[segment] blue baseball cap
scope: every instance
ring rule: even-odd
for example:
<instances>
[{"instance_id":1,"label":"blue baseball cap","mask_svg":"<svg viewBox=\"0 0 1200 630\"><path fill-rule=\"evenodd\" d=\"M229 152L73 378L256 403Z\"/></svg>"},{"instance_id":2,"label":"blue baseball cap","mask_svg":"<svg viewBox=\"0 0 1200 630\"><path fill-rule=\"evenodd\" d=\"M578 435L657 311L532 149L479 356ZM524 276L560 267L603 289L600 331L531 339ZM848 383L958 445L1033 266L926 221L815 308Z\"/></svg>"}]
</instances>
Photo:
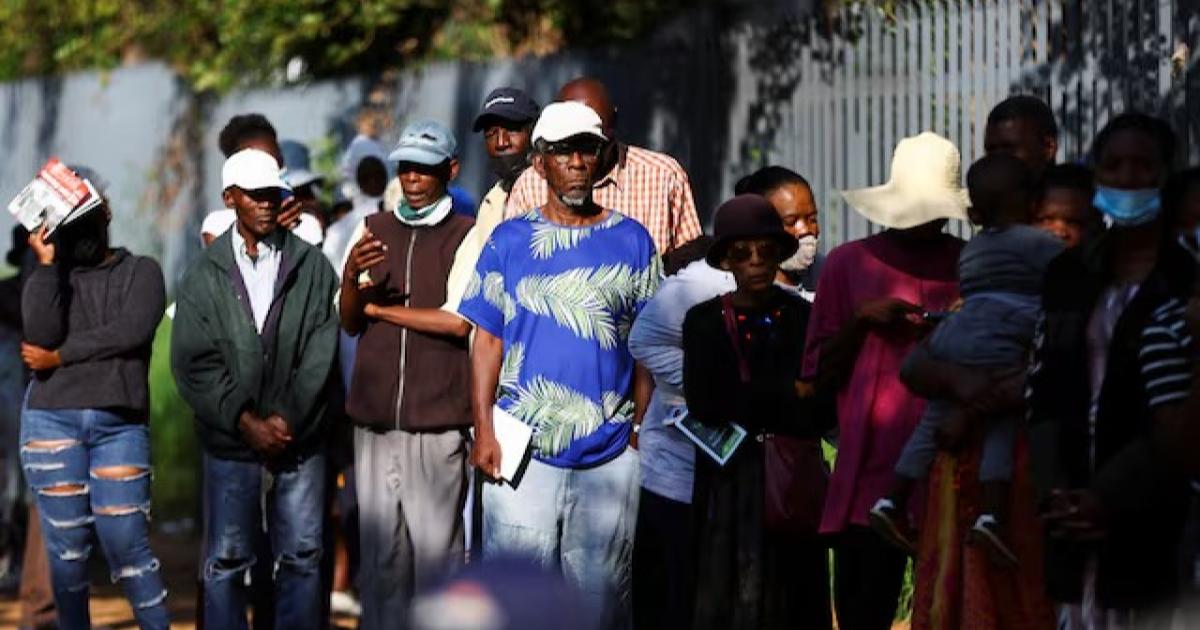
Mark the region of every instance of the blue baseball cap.
<instances>
[{"instance_id":1,"label":"blue baseball cap","mask_svg":"<svg viewBox=\"0 0 1200 630\"><path fill-rule=\"evenodd\" d=\"M310 154L308 147L301 143L293 140L284 140L279 143L284 165L283 178L291 187L296 188L322 180L322 175L312 172Z\"/></svg>"},{"instance_id":2,"label":"blue baseball cap","mask_svg":"<svg viewBox=\"0 0 1200 630\"><path fill-rule=\"evenodd\" d=\"M387 157L390 162L407 162L431 166L435 166L455 157L457 147L457 143L451 131L437 121L425 120L409 124L403 131L396 147Z\"/></svg>"},{"instance_id":3,"label":"blue baseball cap","mask_svg":"<svg viewBox=\"0 0 1200 630\"><path fill-rule=\"evenodd\" d=\"M501 87L490 92L484 102L482 109L475 119L473 125L473 131L478 132L484 129L489 118L493 118L516 123L531 123L537 120L540 110L538 103L520 89L508 87Z\"/></svg>"}]
</instances>

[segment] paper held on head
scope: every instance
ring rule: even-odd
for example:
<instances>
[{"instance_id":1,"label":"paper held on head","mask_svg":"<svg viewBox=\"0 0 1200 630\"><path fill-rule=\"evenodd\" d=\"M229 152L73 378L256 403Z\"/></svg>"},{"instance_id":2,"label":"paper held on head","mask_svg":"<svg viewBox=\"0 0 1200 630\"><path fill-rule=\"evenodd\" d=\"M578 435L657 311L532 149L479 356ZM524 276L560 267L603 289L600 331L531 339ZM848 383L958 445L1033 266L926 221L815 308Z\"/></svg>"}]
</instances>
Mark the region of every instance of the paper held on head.
<instances>
[{"instance_id":1,"label":"paper held on head","mask_svg":"<svg viewBox=\"0 0 1200 630\"><path fill-rule=\"evenodd\" d=\"M50 158L39 171L37 175L8 205L8 212L31 233L45 224L48 236L63 225L71 223L102 203L102 197L90 181L80 176L55 158Z\"/></svg>"}]
</instances>

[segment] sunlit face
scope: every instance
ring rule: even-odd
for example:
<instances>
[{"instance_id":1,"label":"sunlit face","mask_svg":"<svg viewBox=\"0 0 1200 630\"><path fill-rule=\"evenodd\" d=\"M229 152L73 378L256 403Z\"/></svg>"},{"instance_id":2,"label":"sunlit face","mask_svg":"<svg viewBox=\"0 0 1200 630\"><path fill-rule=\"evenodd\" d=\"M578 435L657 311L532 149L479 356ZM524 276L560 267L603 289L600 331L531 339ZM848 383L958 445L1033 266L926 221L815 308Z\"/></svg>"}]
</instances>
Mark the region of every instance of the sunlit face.
<instances>
[{"instance_id":1,"label":"sunlit face","mask_svg":"<svg viewBox=\"0 0 1200 630\"><path fill-rule=\"evenodd\" d=\"M808 187L798 183L785 184L765 196L775 209L783 222L785 230L798 239L808 235L819 236L818 211L812 192Z\"/></svg>"},{"instance_id":2,"label":"sunlit face","mask_svg":"<svg viewBox=\"0 0 1200 630\"><path fill-rule=\"evenodd\" d=\"M270 188L246 191L234 186L225 190L223 196L227 207L235 210L238 222L242 229L260 239L271 235L278 226L277 220L283 198L283 189Z\"/></svg>"},{"instance_id":3,"label":"sunlit face","mask_svg":"<svg viewBox=\"0 0 1200 630\"><path fill-rule=\"evenodd\" d=\"M397 177L400 182L405 198L410 206L415 209L424 208L440 200L446 193L448 184L453 174L457 172L457 162L453 159L441 164L432 166L408 162L400 162L397 166Z\"/></svg>"},{"instance_id":4,"label":"sunlit face","mask_svg":"<svg viewBox=\"0 0 1200 630\"><path fill-rule=\"evenodd\" d=\"M598 167L600 154L606 143L595 136L579 135L562 141L549 144L543 153L535 155L534 166L546 180L551 191L568 207L577 208L586 206L592 198L592 191Z\"/></svg>"}]
</instances>

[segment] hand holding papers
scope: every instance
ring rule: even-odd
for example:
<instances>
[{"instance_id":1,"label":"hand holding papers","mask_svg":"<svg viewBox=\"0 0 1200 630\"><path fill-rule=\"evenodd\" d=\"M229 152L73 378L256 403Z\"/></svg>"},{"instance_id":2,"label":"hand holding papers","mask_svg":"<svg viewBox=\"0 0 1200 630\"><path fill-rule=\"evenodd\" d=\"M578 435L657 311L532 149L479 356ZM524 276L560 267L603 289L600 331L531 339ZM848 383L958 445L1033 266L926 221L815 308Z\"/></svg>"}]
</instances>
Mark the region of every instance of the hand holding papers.
<instances>
[{"instance_id":1,"label":"hand holding papers","mask_svg":"<svg viewBox=\"0 0 1200 630\"><path fill-rule=\"evenodd\" d=\"M51 158L39 171L37 175L8 205L9 213L31 233L45 225L47 237L61 226L69 223L82 216L102 203L102 197L90 181L80 176L55 158Z\"/></svg>"},{"instance_id":2,"label":"hand holding papers","mask_svg":"<svg viewBox=\"0 0 1200 630\"><path fill-rule=\"evenodd\" d=\"M494 406L492 415L493 425L493 432L500 447L500 478L507 481L515 487L520 469L524 463L532 438L533 431L531 427L498 406Z\"/></svg>"}]
</instances>

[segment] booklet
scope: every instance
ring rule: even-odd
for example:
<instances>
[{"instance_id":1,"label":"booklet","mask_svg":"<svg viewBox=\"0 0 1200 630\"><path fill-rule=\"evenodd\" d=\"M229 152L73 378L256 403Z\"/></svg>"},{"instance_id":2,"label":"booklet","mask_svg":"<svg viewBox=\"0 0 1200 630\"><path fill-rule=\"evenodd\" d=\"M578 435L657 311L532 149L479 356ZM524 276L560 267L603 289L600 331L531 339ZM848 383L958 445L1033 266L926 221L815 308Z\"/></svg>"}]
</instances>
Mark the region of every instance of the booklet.
<instances>
[{"instance_id":1,"label":"booklet","mask_svg":"<svg viewBox=\"0 0 1200 630\"><path fill-rule=\"evenodd\" d=\"M500 469L501 477L515 487L519 472L526 460L533 435L533 428L498 406L494 406L492 415L494 432L500 446L501 458Z\"/></svg>"},{"instance_id":2,"label":"booklet","mask_svg":"<svg viewBox=\"0 0 1200 630\"><path fill-rule=\"evenodd\" d=\"M31 233L43 225L47 226L47 235L82 216L100 204L102 200L100 195L91 182L81 177L55 158L51 158L39 171L37 175L8 205L9 213Z\"/></svg>"},{"instance_id":3,"label":"booklet","mask_svg":"<svg viewBox=\"0 0 1200 630\"><path fill-rule=\"evenodd\" d=\"M729 423L722 427L713 427L706 425L691 417L684 408L676 408L663 423L668 426L675 426L704 452L722 466L726 464L746 437L747 433L745 429L736 423Z\"/></svg>"}]
</instances>

